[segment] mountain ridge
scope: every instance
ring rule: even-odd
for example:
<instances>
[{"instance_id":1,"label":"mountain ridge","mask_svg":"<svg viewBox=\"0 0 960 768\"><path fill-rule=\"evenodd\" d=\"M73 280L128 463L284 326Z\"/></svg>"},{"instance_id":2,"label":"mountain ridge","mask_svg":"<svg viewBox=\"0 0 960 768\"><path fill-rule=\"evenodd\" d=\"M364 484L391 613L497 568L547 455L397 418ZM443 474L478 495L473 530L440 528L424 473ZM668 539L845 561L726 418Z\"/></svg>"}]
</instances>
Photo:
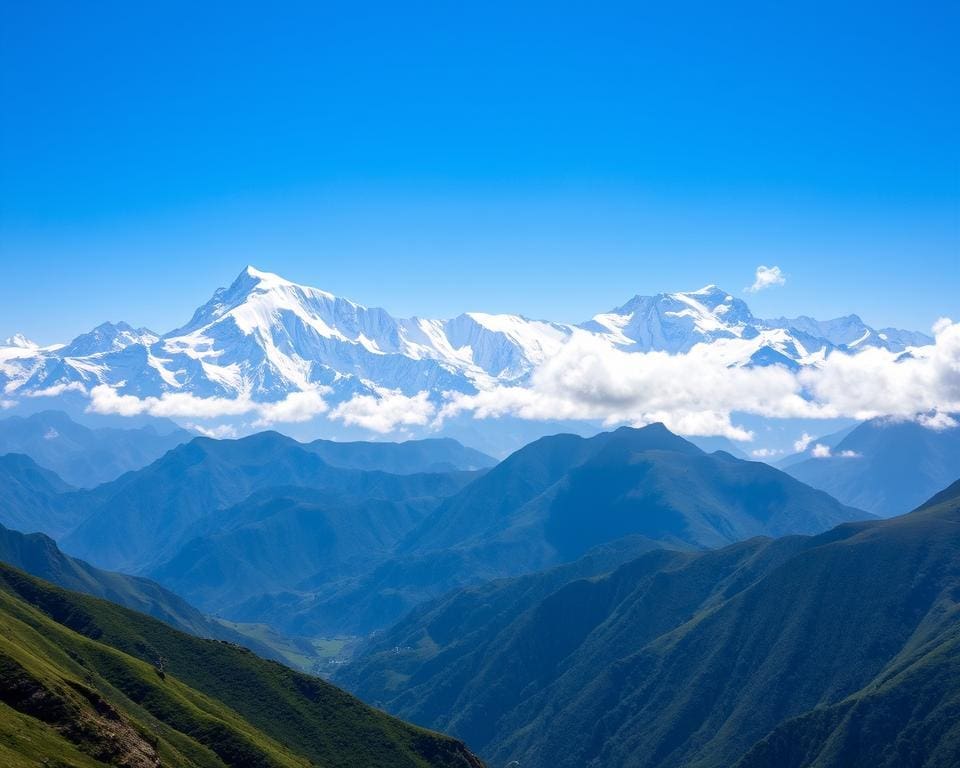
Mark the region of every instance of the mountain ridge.
<instances>
[{"instance_id":1,"label":"mountain ridge","mask_svg":"<svg viewBox=\"0 0 960 768\"><path fill-rule=\"evenodd\" d=\"M909 331L871 329L855 315L824 322L805 317L769 321L754 317L745 303L713 285L696 291L637 296L621 306L578 324L533 320L517 315L468 312L448 320L394 317L385 310L362 305L248 266L227 288L219 288L185 325L161 335L123 323L104 324L66 344L41 348L19 339L0 349L0 381L9 395L51 391L55 388L109 385L121 393L143 397L185 392L200 397L247 397L266 402L320 386L331 388L334 402L359 394L377 394L382 390L397 390L409 396L425 390L435 395L443 391L475 393L496 383L519 383L572 337L589 336L626 352L659 350L674 353L687 351L697 343L723 341L732 345L727 353L732 364L803 366L836 349L853 350L871 346L898 352L934 341L927 335Z\"/></svg>"},{"instance_id":2,"label":"mountain ridge","mask_svg":"<svg viewBox=\"0 0 960 768\"><path fill-rule=\"evenodd\" d=\"M566 434L534 441L435 506L403 537L389 557L362 574L322 583L309 582L271 594L254 595L231 608L230 618L240 621L263 620L290 634L364 634L390 624L420 602L453 589L487 580L527 573L574 560L591 548L632 535L651 545L691 550L722 545L761 534L817 533L838 523L868 517L768 465L740 460L723 453L708 454L659 424L637 429L625 427L589 438Z\"/></svg>"}]
</instances>

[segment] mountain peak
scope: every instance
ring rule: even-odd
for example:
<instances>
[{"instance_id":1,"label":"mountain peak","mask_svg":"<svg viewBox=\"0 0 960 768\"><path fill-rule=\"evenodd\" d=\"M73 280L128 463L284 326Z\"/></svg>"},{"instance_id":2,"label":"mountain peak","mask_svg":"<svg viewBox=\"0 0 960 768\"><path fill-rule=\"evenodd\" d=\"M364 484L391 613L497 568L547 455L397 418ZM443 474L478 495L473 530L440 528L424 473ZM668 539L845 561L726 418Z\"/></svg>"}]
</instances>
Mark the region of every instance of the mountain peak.
<instances>
[{"instance_id":1,"label":"mountain peak","mask_svg":"<svg viewBox=\"0 0 960 768\"><path fill-rule=\"evenodd\" d=\"M133 344L151 344L159 338L157 334L145 328L136 329L126 322L122 321L115 323L107 321L100 324L90 331L75 338L65 347L59 353L66 357L81 357L119 351Z\"/></svg>"},{"instance_id":2,"label":"mountain peak","mask_svg":"<svg viewBox=\"0 0 960 768\"><path fill-rule=\"evenodd\" d=\"M654 422L642 427L633 427L623 426L616 429L610 435L602 452L607 459L612 455L624 459L628 458L630 454L654 450L659 451L670 451L692 455L698 455L704 453L697 446L672 432L661 422Z\"/></svg>"},{"instance_id":3,"label":"mountain peak","mask_svg":"<svg viewBox=\"0 0 960 768\"><path fill-rule=\"evenodd\" d=\"M24 334L18 332L4 340L4 346L21 348L22 349L38 349L39 345L26 337Z\"/></svg>"},{"instance_id":4,"label":"mountain peak","mask_svg":"<svg viewBox=\"0 0 960 768\"><path fill-rule=\"evenodd\" d=\"M697 290L689 292L688 295L711 295L722 294L726 295L726 292L721 290L719 287L714 284L708 284Z\"/></svg>"},{"instance_id":5,"label":"mountain peak","mask_svg":"<svg viewBox=\"0 0 960 768\"><path fill-rule=\"evenodd\" d=\"M274 273L264 271L248 264L237 279L245 278L256 281L265 287L270 287L280 285L295 285L292 282Z\"/></svg>"}]
</instances>

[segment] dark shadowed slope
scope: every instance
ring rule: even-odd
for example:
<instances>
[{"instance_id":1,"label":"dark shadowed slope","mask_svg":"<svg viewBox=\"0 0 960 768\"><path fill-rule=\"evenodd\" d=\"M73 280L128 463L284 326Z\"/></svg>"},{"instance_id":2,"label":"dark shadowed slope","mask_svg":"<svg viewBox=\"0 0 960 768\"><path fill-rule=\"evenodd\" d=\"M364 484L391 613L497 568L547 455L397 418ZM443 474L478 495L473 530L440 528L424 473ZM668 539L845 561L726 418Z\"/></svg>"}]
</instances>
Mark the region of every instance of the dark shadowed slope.
<instances>
[{"instance_id":1,"label":"dark shadowed slope","mask_svg":"<svg viewBox=\"0 0 960 768\"><path fill-rule=\"evenodd\" d=\"M389 557L398 540L423 518L436 502L433 498L398 501L379 499L359 499L305 488L273 488L254 494L239 504L207 516L191 532L196 537L188 540L169 561L150 571L151 576L206 610L229 615L231 607L255 595L339 581L370 570Z\"/></svg>"},{"instance_id":2,"label":"dark shadowed slope","mask_svg":"<svg viewBox=\"0 0 960 768\"><path fill-rule=\"evenodd\" d=\"M131 429L103 428L92 429L77 423L62 411L42 411L26 417L13 416L0 420L0 453L21 453L29 456L41 466L53 471L71 485L89 488L115 479L125 472L142 468L157 459L169 450L191 439L192 435L183 429L174 429L162 434L152 425Z\"/></svg>"},{"instance_id":3,"label":"dark shadowed slope","mask_svg":"<svg viewBox=\"0 0 960 768\"><path fill-rule=\"evenodd\" d=\"M431 766L468 767L481 765L460 742L405 724L368 707L329 684L259 658L245 649L183 634L158 621L100 600L66 591L5 566L0 566L0 763L19 767L40 764L155 766L304 766L410 768Z\"/></svg>"},{"instance_id":4,"label":"dark shadowed slope","mask_svg":"<svg viewBox=\"0 0 960 768\"><path fill-rule=\"evenodd\" d=\"M829 493L844 503L869 511L882 517L889 517L916 506L960 475L960 427L938 430L926 428L912 421L898 422L876 419L860 425L833 447L829 457L810 458L785 468L787 472L806 483Z\"/></svg>"},{"instance_id":5,"label":"dark shadowed slope","mask_svg":"<svg viewBox=\"0 0 960 768\"><path fill-rule=\"evenodd\" d=\"M957 659L960 630L960 482L918 511L892 520L847 524L818 536L752 540L707 553L652 552L600 579L576 580L537 591L535 576L464 590L423 607L377 639L341 678L362 696L408 718L464 737L495 765L515 759L525 766L654 768L679 765L730 766L742 758L748 766L940 766L958 754L960 731L955 715L960 682Z\"/></svg>"},{"instance_id":6,"label":"dark shadowed slope","mask_svg":"<svg viewBox=\"0 0 960 768\"><path fill-rule=\"evenodd\" d=\"M437 499L457 491L474 476L470 473L395 475L334 467L295 441L271 431L236 440L196 439L173 450L149 466L82 495L89 515L62 543L66 550L105 567L128 571L142 571L173 556L188 539L192 527L208 515L239 502L255 492L273 487L296 486L331 491L350 496L399 500L428 497Z\"/></svg>"},{"instance_id":7,"label":"dark shadowed slope","mask_svg":"<svg viewBox=\"0 0 960 768\"><path fill-rule=\"evenodd\" d=\"M207 617L179 596L148 579L103 570L61 552L53 540L41 533L25 534L0 526L0 561L64 588L102 598L158 619L178 629L198 636L230 641L244 645L264 657L280 659L268 647L238 633Z\"/></svg>"}]
</instances>

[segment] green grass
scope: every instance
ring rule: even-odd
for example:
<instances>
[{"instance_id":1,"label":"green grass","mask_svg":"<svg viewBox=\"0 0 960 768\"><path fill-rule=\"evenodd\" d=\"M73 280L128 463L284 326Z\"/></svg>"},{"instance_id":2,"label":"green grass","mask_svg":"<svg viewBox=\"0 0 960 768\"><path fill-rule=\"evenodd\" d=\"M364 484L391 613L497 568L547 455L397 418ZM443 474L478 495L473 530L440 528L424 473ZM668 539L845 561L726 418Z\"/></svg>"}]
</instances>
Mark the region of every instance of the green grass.
<instances>
[{"instance_id":1,"label":"green grass","mask_svg":"<svg viewBox=\"0 0 960 768\"><path fill-rule=\"evenodd\" d=\"M216 619L220 624L268 649L288 665L298 670L327 678L331 673L332 661L351 657L354 648L358 645L359 638L349 636L326 638L322 637L312 638L282 635L266 624L233 622L223 619Z\"/></svg>"},{"instance_id":2,"label":"green grass","mask_svg":"<svg viewBox=\"0 0 960 768\"><path fill-rule=\"evenodd\" d=\"M52 765L126 765L136 768L152 766L158 756L164 765L269 767L318 765L333 768L352 766L480 766L459 742L406 724L369 707L330 684L261 658L236 645L191 637L153 619L104 601L63 590L0 564L0 765L36 765L39 757Z\"/></svg>"}]
</instances>

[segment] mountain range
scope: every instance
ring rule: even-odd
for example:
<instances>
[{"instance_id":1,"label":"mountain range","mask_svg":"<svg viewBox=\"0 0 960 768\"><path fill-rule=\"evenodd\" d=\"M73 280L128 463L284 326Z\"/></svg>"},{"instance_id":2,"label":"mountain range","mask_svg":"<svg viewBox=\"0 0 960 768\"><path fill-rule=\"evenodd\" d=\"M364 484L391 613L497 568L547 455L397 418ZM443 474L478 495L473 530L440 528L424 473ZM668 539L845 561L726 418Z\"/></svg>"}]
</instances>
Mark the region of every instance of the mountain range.
<instances>
[{"instance_id":1,"label":"mountain range","mask_svg":"<svg viewBox=\"0 0 960 768\"><path fill-rule=\"evenodd\" d=\"M660 350L672 353L687 351L696 344L721 342L730 365L767 365L778 363L794 368L816 362L832 351L878 347L899 353L934 342L926 334L890 328L871 329L856 314L823 322L808 317L757 319L742 300L713 285L694 291L635 297L618 307L578 324L533 320L517 315L468 312L448 320L392 317L385 309L370 308L315 288L300 285L248 266L228 288L221 288L182 326L161 335L123 322L103 324L68 343L40 347L17 334L0 347L0 386L9 398L107 384L120 393L152 398L167 393L187 393L201 397L241 397L267 402L320 386L329 387L334 403L356 394L376 394L392 389L410 396L425 391L436 397L445 391L472 393L498 383L519 383L572 337L586 335L626 352Z\"/></svg>"},{"instance_id":2,"label":"mountain range","mask_svg":"<svg viewBox=\"0 0 960 768\"><path fill-rule=\"evenodd\" d=\"M81 429L62 413L0 420L0 433L31 454L0 453L0 561L0 651L0 762L26 766L34 755L71 764L186 765L481 765L458 738L496 766L667 766L948 765L960 741L954 721L958 687L956 597L960 588L960 483L949 487L908 515L883 521L797 479L807 472L813 481L888 514L895 500L909 499L956 470L955 431L878 419L809 443L782 468L702 448L657 424L592 435L558 434L536 440L499 462L449 439L382 442L299 441L269 430L234 440L197 437L163 448L163 431ZM65 482L39 460L80 467L93 456L114 456L108 472L143 460L140 444L162 455L90 489ZM330 677L379 709L453 736L451 740L387 717L334 688L262 658ZM51 427L77 437L49 455L41 430Z\"/></svg>"},{"instance_id":3,"label":"mountain range","mask_svg":"<svg viewBox=\"0 0 960 768\"><path fill-rule=\"evenodd\" d=\"M765 464L743 461L722 453L708 454L658 424L639 429L623 428L587 439L563 434L536 441L433 505L388 547L377 541L363 549L378 556L351 573L339 556L312 576L297 565L300 557L317 569L316 550L297 542L312 541L337 517L309 492L277 499L255 498L211 518L210 531L189 542L174 559L145 572L206 610L219 605L229 618L245 622L263 621L293 635L365 634L389 625L416 604L459 586L529 572L576 559L592 548L629 535L637 546L690 549L721 545L758 535L820 532L840 522L869 517ZM352 521L369 519L370 511L346 504L339 514ZM340 535L321 534L322 541L339 542ZM363 559L359 552L348 559L354 566ZM367 533L350 541L370 540Z\"/></svg>"},{"instance_id":4,"label":"mountain range","mask_svg":"<svg viewBox=\"0 0 960 768\"><path fill-rule=\"evenodd\" d=\"M450 440L367 443L300 442L271 431L229 441L200 437L175 447L148 466L91 489L72 489L22 455L0 456L0 472L8 469L10 503L0 510L0 524L55 536L66 552L102 568L150 577L206 612L237 622L267 624L289 636L359 635L387 626L419 602L465 584L530 572L575 559L592 548L629 535L648 547L699 548L724 545L752 536L818 532L845 521L867 516L765 464L740 460L721 451L709 454L657 424L640 429L624 428L587 438L562 434L535 441L499 464Z\"/></svg>"},{"instance_id":5,"label":"mountain range","mask_svg":"<svg viewBox=\"0 0 960 768\"><path fill-rule=\"evenodd\" d=\"M194 435L171 424L169 429L160 432L154 424L124 429L106 427L92 428L79 424L62 411L46 410L23 417L14 415L0 420L0 454L15 453L27 455L43 468L53 471L65 482L76 487L90 488L115 479L126 472L142 468L160 457L168 450L190 440Z\"/></svg>"},{"instance_id":6,"label":"mountain range","mask_svg":"<svg viewBox=\"0 0 960 768\"><path fill-rule=\"evenodd\" d=\"M343 668L336 678L360 696L406 718L463 737L492 764L546 768L618 766L640 768L675 766L774 768L809 766L949 766L960 756L960 611L960 480L910 514L888 520L847 523L815 537L756 538L708 552L654 550L600 576L608 562L596 555L554 570L459 590L419 607L393 628L371 639L352 665Z\"/></svg>"},{"instance_id":7,"label":"mountain range","mask_svg":"<svg viewBox=\"0 0 960 768\"><path fill-rule=\"evenodd\" d=\"M960 428L937 430L926 428L914 422L885 419L873 419L837 435L838 440L815 440L802 454L792 457L781 468L801 481L827 492L844 503L866 510L883 517L888 517L917 506L925 499L960 475Z\"/></svg>"},{"instance_id":8,"label":"mountain range","mask_svg":"<svg viewBox=\"0 0 960 768\"><path fill-rule=\"evenodd\" d=\"M75 497L84 510L83 521L61 541L68 551L112 569L140 571L167 558L194 535L192 527L216 511L240 502L260 490L293 486L337 493L341 495L410 503L412 509L428 509L433 500L457 491L472 479L472 472L392 474L376 470L362 470L332 466L311 449L311 444L302 444L275 432L266 432L236 440L198 438L174 449L148 467Z\"/></svg>"}]
</instances>

